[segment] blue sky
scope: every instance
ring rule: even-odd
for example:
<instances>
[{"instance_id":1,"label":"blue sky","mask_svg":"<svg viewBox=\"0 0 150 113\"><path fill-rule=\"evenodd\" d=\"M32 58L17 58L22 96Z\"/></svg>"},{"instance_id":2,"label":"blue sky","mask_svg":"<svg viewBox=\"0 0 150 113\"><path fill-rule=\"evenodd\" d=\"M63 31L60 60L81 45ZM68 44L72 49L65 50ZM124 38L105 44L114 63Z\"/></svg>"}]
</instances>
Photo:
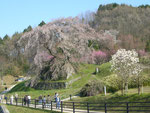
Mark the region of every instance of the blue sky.
<instances>
[{"instance_id":1,"label":"blue sky","mask_svg":"<svg viewBox=\"0 0 150 113\"><path fill-rule=\"evenodd\" d=\"M122 4L120 3L130 4L134 6L137 6L143 4L150 4L150 0L0 0L0 37L2 37L6 34L10 35L10 36L16 32L16 31L20 32L24 30L28 25L31 25L32 27L36 27L43 19L45 22L49 22L53 19L64 17L68 17L70 16L74 17L89 10L92 11L96 11L100 4L117 3Z\"/></svg>"}]
</instances>

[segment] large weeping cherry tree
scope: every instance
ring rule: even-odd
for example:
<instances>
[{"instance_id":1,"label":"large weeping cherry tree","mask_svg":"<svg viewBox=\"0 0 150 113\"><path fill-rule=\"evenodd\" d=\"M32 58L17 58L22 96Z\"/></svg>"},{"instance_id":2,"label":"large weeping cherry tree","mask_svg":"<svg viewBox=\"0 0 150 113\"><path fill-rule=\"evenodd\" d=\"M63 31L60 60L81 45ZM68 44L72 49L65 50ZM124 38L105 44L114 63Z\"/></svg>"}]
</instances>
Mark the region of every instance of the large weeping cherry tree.
<instances>
[{"instance_id":1,"label":"large weeping cherry tree","mask_svg":"<svg viewBox=\"0 0 150 113\"><path fill-rule=\"evenodd\" d=\"M126 51L125 49L120 49L112 56L112 60L110 61L111 63L111 68L117 75L120 79L122 84L122 94L127 93L128 91L128 80L130 76L135 75L139 76L139 74L142 70L139 63L138 53L134 50L130 50ZM125 92L124 90L125 88Z\"/></svg>"}]
</instances>

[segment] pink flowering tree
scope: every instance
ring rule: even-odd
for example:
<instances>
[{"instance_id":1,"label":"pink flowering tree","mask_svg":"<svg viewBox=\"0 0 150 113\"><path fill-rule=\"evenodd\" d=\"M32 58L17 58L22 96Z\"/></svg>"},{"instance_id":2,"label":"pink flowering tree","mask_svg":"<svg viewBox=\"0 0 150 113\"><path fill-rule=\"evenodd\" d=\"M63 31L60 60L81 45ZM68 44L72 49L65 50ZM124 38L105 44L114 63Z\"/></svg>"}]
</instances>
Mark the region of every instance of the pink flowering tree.
<instances>
[{"instance_id":1,"label":"pink flowering tree","mask_svg":"<svg viewBox=\"0 0 150 113\"><path fill-rule=\"evenodd\" d=\"M97 64L101 64L105 62L107 58L107 54L106 53L99 50L100 51L95 51L92 53L92 57L95 63Z\"/></svg>"},{"instance_id":2,"label":"pink flowering tree","mask_svg":"<svg viewBox=\"0 0 150 113\"><path fill-rule=\"evenodd\" d=\"M35 65L36 65L41 68L42 68L42 64L45 62L46 62L51 60L55 57L51 55L44 51L37 53L34 59L34 61Z\"/></svg>"},{"instance_id":3,"label":"pink flowering tree","mask_svg":"<svg viewBox=\"0 0 150 113\"><path fill-rule=\"evenodd\" d=\"M146 54L145 50L139 50L138 53L139 57L145 56Z\"/></svg>"}]
</instances>

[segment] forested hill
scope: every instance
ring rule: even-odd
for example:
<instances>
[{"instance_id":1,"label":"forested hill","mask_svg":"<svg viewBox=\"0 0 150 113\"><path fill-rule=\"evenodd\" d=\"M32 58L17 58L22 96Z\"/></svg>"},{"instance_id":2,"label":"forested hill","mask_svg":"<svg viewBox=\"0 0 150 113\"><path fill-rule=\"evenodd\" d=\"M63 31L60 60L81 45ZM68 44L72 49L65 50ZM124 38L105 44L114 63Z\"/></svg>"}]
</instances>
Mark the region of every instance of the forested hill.
<instances>
[{"instance_id":1,"label":"forested hill","mask_svg":"<svg viewBox=\"0 0 150 113\"><path fill-rule=\"evenodd\" d=\"M144 8L140 6L141 7L135 7L124 5L116 5L111 4L107 5L103 5L105 6L100 5L97 12L92 26L97 29L99 30L104 29L115 29L119 30L121 34L130 34L136 37L140 37L145 39L149 38L150 40L150 31L149 33L150 27L150 20L149 22L150 16L150 9L149 7L145 8L144 6Z\"/></svg>"},{"instance_id":2,"label":"forested hill","mask_svg":"<svg viewBox=\"0 0 150 113\"><path fill-rule=\"evenodd\" d=\"M133 37L142 39L145 43L150 43L150 20L150 6L148 5L142 5L138 7L134 7L126 5L119 5L115 3L114 4L102 5L100 5L97 11L94 16L94 20L93 20L89 22L91 26L99 31L100 30L106 30L115 29L119 31L120 33L120 35L132 35Z\"/></svg>"}]
</instances>

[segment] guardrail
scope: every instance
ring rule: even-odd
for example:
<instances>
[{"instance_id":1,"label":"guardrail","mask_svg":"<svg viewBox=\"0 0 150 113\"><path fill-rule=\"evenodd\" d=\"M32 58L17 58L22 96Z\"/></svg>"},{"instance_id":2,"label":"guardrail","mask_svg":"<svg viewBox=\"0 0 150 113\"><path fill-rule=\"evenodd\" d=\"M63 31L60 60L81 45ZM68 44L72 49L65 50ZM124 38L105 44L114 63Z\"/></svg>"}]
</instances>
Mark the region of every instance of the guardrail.
<instances>
[{"instance_id":1,"label":"guardrail","mask_svg":"<svg viewBox=\"0 0 150 113\"><path fill-rule=\"evenodd\" d=\"M46 101L46 102L42 100L34 99L33 99L26 101L25 102L23 98L17 98L19 99L15 99L14 103L11 102L9 98L9 101L7 98L6 103L7 104L11 104L15 105L31 107L45 109L45 108L50 110L54 110L59 109L61 113L62 112L66 111L76 113L74 112L79 112L94 113L103 112L107 113L112 111L113 112L117 113L124 112L122 113L139 112L146 112L146 113L150 112L150 102L113 102L101 103L97 103L79 102L68 102L62 101L59 103L54 102L56 101Z\"/></svg>"}]
</instances>

